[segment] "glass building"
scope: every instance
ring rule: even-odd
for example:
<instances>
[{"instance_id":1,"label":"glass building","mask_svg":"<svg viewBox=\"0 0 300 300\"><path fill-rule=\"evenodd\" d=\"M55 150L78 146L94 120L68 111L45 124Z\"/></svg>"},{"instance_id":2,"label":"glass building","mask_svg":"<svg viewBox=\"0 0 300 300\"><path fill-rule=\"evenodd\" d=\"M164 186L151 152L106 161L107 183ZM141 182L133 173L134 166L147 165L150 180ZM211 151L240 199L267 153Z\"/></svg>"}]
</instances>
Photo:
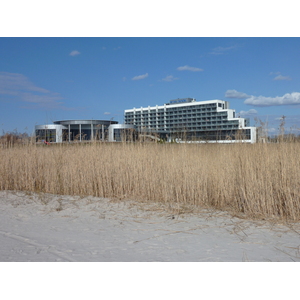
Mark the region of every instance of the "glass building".
<instances>
[{"instance_id":1,"label":"glass building","mask_svg":"<svg viewBox=\"0 0 300 300\"><path fill-rule=\"evenodd\" d=\"M61 121L55 121L54 124L44 125L36 125L35 128L36 141L42 141L55 143L77 141L99 140L103 140L103 141L108 139L108 129L111 124L115 124L119 123L115 121L99 120L65 120Z\"/></svg>"},{"instance_id":2,"label":"glass building","mask_svg":"<svg viewBox=\"0 0 300 300\"><path fill-rule=\"evenodd\" d=\"M214 100L197 102L194 98L183 98L181 99L171 100L170 102L160 106L128 109L124 111L125 124L134 125L138 132L141 134L147 133L152 134L156 134L168 141L177 140L175 141L206 142L233 142L240 141L256 143L256 127L250 127L250 123L248 118L240 118L235 116L235 110L229 108L229 102L221 100Z\"/></svg>"}]
</instances>

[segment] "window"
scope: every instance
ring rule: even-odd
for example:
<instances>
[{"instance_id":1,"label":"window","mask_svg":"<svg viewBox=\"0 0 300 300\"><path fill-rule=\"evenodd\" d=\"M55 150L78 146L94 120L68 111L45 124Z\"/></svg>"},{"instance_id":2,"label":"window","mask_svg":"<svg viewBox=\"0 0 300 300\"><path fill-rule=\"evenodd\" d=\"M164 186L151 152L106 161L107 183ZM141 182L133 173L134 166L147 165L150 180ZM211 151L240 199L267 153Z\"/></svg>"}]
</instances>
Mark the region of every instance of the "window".
<instances>
[{"instance_id":1,"label":"window","mask_svg":"<svg viewBox=\"0 0 300 300\"><path fill-rule=\"evenodd\" d=\"M44 140L48 142L56 142L56 129L43 129L39 130L36 130L36 136L37 140Z\"/></svg>"}]
</instances>

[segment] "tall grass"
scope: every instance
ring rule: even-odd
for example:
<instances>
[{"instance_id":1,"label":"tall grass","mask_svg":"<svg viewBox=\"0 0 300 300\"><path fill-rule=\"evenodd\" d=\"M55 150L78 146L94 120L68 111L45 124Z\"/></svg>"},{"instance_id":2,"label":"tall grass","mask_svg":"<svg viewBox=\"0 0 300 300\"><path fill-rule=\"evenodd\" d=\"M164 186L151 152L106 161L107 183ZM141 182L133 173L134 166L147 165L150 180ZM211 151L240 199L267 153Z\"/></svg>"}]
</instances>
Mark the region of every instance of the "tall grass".
<instances>
[{"instance_id":1,"label":"tall grass","mask_svg":"<svg viewBox=\"0 0 300 300\"><path fill-rule=\"evenodd\" d=\"M244 213L247 217L260 218L269 218L273 217L290 220L300 220L300 168L299 155L300 143L256 144L234 144L230 145L214 144L167 144L145 143L92 143L87 144L53 145L49 146L27 145L0 149L0 190L17 190L74 195L94 195L92 196L162 202L175 207L189 206L212 207L237 213Z\"/></svg>"}]
</instances>

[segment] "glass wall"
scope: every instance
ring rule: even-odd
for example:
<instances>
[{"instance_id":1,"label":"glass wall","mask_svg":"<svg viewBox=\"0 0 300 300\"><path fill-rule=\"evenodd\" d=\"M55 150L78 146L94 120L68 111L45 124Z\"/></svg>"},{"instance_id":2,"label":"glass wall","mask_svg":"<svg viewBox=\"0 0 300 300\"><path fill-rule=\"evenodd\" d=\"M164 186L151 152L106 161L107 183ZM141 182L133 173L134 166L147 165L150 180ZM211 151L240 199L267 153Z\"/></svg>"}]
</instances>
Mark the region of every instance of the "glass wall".
<instances>
[{"instance_id":1,"label":"glass wall","mask_svg":"<svg viewBox=\"0 0 300 300\"><path fill-rule=\"evenodd\" d=\"M38 129L40 130L36 130L36 139L37 143L39 141L53 142L56 142L56 129Z\"/></svg>"},{"instance_id":2,"label":"glass wall","mask_svg":"<svg viewBox=\"0 0 300 300\"><path fill-rule=\"evenodd\" d=\"M93 132L91 129L91 125L88 125L84 124L82 125L81 126L81 130L80 132L80 127L79 125L71 125L70 132L70 141L87 141L92 139L97 140L103 140L107 139L107 126L104 126L103 131L101 125L95 125L93 128ZM64 136L63 140L68 141L68 129L64 129L66 130L63 130L63 136Z\"/></svg>"},{"instance_id":3,"label":"glass wall","mask_svg":"<svg viewBox=\"0 0 300 300\"><path fill-rule=\"evenodd\" d=\"M132 141L136 140L136 134L135 130L131 129L116 129L118 128L114 129L114 141L120 142L121 141Z\"/></svg>"}]
</instances>

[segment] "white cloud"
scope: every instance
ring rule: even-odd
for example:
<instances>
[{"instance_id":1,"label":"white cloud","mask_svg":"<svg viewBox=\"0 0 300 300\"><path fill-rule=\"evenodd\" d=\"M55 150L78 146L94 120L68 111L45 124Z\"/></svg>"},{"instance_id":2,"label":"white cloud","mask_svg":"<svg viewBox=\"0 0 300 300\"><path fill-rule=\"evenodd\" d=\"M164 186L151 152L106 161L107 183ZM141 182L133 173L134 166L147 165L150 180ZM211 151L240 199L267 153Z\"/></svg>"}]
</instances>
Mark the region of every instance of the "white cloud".
<instances>
[{"instance_id":1,"label":"white cloud","mask_svg":"<svg viewBox=\"0 0 300 300\"><path fill-rule=\"evenodd\" d=\"M112 113L108 112L104 112L104 115L110 115Z\"/></svg>"},{"instance_id":2,"label":"white cloud","mask_svg":"<svg viewBox=\"0 0 300 300\"><path fill-rule=\"evenodd\" d=\"M237 90L227 90L225 93L225 97L228 98L245 99L244 104L252 105L257 106L270 106L291 105L299 105L300 103L300 94L299 92L287 93L286 94L282 96L272 97L259 96L247 95L246 93L235 91Z\"/></svg>"},{"instance_id":3,"label":"white cloud","mask_svg":"<svg viewBox=\"0 0 300 300\"><path fill-rule=\"evenodd\" d=\"M76 56L82 53L78 52L80 51L75 50L71 51L72 52L68 55L72 56Z\"/></svg>"},{"instance_id":4,"label":"white cloud","mask_svg":"<svg viewBox=\"0 0 300 300\"><path fill-rule=\"evenodd\" d=\"M235 90L227 90L225 93L225 97L227 98L231 98L244 99L250 97L252 96L250 96L245 93L239 92Z\"/></svg>"},{"instance_id":5,"label":"white cloud","mask_svg":"<svg viewBox=\"0 0 300 300\"><path fill-rule=\"evenodd\" d=\"M58 101L63 99L60 94L51 92L48 90L37 86L32 83L28 78L21 74L16 73L0 72L0 94L14 97L14 99L20 100L24 102L30 103L35 105L35 107L51 109L57 108L66 109L66 108L62 106L63 102Z\"/></svg>"},{"instance_id":6,"label":"white cloud","mask_svg":"<svg viewBox=\"0 0 300 300\"><path fill-rule=\"evenodd\" d=\"M55 102L58 104L62 104L62 102L56 102L57 100L61 100L62 98L58 95L54 95L53 93L50 95L40 95L29 93L22 93L22 100L26 102L33 103L46 104L50 104L54 102Z\"/></svg>"},{"instance_id":7,"label":"white cloud","mask_svg":"<svg viewBox=\"0 0 300 300\"><path fill-rule=\"evenodd\" d=\"M238 114L241 116L250 116L254 115L258 113L255 109L251 109L247 111L240 111Z\"/></svg>"},{"instance_id":8,"label":"white cloud","mask_svg":"<svg viewBox=\"0 0 300 300\"><path fill-rule=\"evenodd\" d=\"M288 76L284 76L280 74L282 73L278 71L276 72L270 72L269 76L270 75L278 75L272 79L274 80L292 80L292 78Z\"/></svg>"},{"instance_id":9,"label":"white cloud","mask_svg":"<svg viewBox=\"0 0 300 300\"><path fill-rule=\"evenodd\" d=\"M210 52L210 54L217 55L221 55L228 51L229 51L236 48L238 46L236 45L228 47L222 47L220 46L213 49L212 48L212 52Z\"/></svg>"},{"instance_id":10,"label":"white cloud","mask_svg":"<svg viewBox=\"0 0 300 300\"><path fill-rule=\"evenodd\" d=\"M16 73L0 72L0 94L5 94L16 95L18 92L23 91L27 91L45 93L49 93L49 91L43 88L38 87L31 83L28 78L21 74Z\"/></svg>"},{"instance_id":11,"label":"white cloud","mask_svg":"<svg viewBox=\"0 0 300 300\"><path fill-rule=\"evenodd\" d=\"M289 105L295 105L300 104L300 93L296 92L292 92L294 93L288 93L280 97L279 96L275 97L267 97L261 96L255 97L257 96L251 96L243 102L246 104L257 106L270 106Z\"/></svg>"},{"instance_id":12,"label":"white cloud","mask_svg":"<svg viewBox=\"0 0 300 300\"><path fill-rule=\"evenodd\" d=\"M131 79L133 80L139 80L144 79L148 77L148 73L145 74L136 76Z\"/></svg>"},{"instance_id":13,"label":"white cloud","mask_svg":"<svg viewBox=\"0 0 300 300\"><path fill-rule=\"evenodd\" d=\"M276 72L270 72L269 76L270 75L279 75L281 73L278 71Z\"/></svg>"},{"instance_id":14,"label":"white cloud","mask_svg":"<svg viewBox=\"0 0 300 300\"><path fill-rule=\"evenodd\" d=\"M273 80L290 80L292 79L288 76L285 76L280 75L276 76Z\"/></svg>"},{"instance_id":15,"label":"white cloud","mask_svg":"<svg viewBox=\"0 0 300 300\"><path fill-rule=\"evenodd\" d=\"M186 71L184 70L195 72L202 71L204 70L199 68L193 67L191 67L187 65L179 67L176 69L180 71Z\"/></svg>"},{"instance_id":16,"label":"white cloud","mask_svg":"<svg viewBox=\"0 0 300 300\"><path fill-rule=\"evenodd\" d=\"M170 75L168 76L167 76L161 80L169 82L180 79L173 76L174 75Z\"/></svg>"}]
</instances>

